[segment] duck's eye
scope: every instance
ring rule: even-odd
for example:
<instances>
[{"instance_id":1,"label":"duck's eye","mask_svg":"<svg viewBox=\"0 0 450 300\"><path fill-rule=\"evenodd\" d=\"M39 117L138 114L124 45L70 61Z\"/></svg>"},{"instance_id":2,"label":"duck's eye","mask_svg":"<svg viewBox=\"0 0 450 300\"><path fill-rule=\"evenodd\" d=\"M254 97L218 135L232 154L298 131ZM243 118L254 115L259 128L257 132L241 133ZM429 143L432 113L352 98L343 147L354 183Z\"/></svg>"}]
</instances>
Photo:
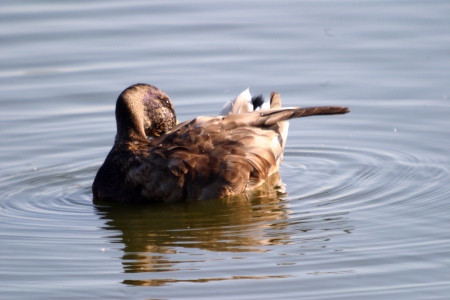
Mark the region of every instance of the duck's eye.
<instances>
[{"instance_id":1,"label":"duck's eye","mask_svg":"<svg viewBox=\"0 0 450 300\"><path fill-rule=\"evenodd\" d=\"M171 103L169 98L165 97L161 99L164 105L164 106L168 107L172 106L169 104Z\"/></svg>"}]
</instances>

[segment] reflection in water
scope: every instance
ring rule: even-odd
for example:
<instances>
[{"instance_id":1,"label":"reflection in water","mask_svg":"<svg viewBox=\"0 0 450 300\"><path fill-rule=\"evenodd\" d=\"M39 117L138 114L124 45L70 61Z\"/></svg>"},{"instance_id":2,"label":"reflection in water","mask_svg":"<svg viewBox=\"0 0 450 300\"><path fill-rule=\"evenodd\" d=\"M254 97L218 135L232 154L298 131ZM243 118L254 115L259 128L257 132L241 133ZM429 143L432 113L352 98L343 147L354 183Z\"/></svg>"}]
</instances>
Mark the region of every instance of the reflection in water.
<instances>
[{"instance_id":1,"label":"reflection in water","mask_svg":"<svg viewBox=\"0 0 450 300\"><path fill-rule=\"evenodd\" d=\"M277 184L277 189L270 188L269 183L249 195L236 195L226 198L214 200L169 204L165 203L141 205L119 204L107 203L107 207L100 204L97 208L99 212L104 213L102 218L109 220L106 229L119 230L123 232L122 241L126 246L125 252L141 252L172 253L168 248L175 247L197 248L212 251L226 251L230 252L253 251L262 251L259 246L281 243L280 241L263 238L265 228L269 226L283 228L287 225L281 220L286 219L286 211L283 207L279 198L282 193L282 186ZM275 220L279 221L274 224Z\"/></svg>"},{"instance_id":2,"label":"reflection in water","mask_svg":"<svg viewBox=\"0 0 450 300\"><path fill-rule=\"evenodd\" d=\"M220 278L206 278L181 280L179 279L147 280L124 280L124 284L130 285L141 286L161 286L165 285L169 283L179 283L181 282L198 283L216 281L236 280L241 279L249 279L253 280L268 279L276 279L294 277L292 276L287 275L283 276L233 276L228 278L224 277Z\"/></svg>"},{"instance_id":3,"label":"reflection in water","mask_svg":"<svg viewBox=\"0 0 450 300\"><path fill-rule=\"evenodd\" d=\"M180 270L186 270L186 265L193 265L205 261L201 254L205 251L214 252L265 252L272 245L292 244L290 228L293 224L287 221L290 213L285 200L280 199L283 189L281 184L275 189L265 186L249 195L238 195L223 199L170 204L164 203L158 204L134 205L115 203L96 203L97 212L101 219L105 219L105 230L120 231L120 235L110 236L113 243L124 243L122 262L125 273L160 272L176 272ZM125 280L124 284L131 285L156 286L176 282L197 282L242 279L252 279L285 278L291 275L259 276L239 276L186 279L161 279ZM300 231L309 232L308 226L302 222ZM186 254L186 248L194 248L200 250L193 253Z\"/></svg>"}]
</instances>

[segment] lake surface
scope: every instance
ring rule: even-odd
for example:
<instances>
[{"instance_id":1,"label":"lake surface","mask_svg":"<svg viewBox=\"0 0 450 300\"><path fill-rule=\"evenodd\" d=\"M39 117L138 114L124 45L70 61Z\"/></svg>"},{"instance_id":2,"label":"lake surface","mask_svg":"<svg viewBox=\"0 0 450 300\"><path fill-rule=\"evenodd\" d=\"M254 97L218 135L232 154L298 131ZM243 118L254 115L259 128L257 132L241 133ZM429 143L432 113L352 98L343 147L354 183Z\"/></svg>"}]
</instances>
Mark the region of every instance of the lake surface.
<instances>
[{"instance_id":1,"label":"lake surface","mask_svg":"<svg viewBox=\"0 0 450 300\"><path fill-rule=\"evenodd\" d=\"M188 1L59 1L3 1L0 13L0 293L2 299L318 299L448 299L450 292L450 7L449 1ZM349 115L306 118L290 122L290 134L281 173L286 193L256 195L248 199L221 200L165 205L97 205L92 202L91 184L115 137L114 105L119 92L138 81L153 84L167 93L174 103L179 120L217 114L224 103L248 87L254 95L278 90L286 106L346 105L352 109Z\"/></svg>"}]
</instances>

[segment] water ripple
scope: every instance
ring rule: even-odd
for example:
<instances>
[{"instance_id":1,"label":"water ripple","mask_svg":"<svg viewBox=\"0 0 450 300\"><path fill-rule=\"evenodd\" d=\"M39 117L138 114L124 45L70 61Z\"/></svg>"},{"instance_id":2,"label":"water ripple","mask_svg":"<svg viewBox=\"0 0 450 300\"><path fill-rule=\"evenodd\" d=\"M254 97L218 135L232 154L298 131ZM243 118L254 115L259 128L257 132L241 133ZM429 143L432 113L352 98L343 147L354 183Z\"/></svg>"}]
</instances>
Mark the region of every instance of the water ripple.
<instances>
[{"instance_id":1,"label":"water ripple","mask_svg":"<svg viewBox=\"0 0 450 300\"><path fill-rule=\"evenodd\" d=\"M90 168L74 166L55 166L37 170L32 169L21 172L15 175L11 175L1 181L0 186L3 192L0 201L2 220L10 226L14 228L11 232L13 234L17 233L18 228L26 230L31 227L36 227L34 229L51 227L65 219L66 225L70 227L70 222L78 218L89 218L92 211L92 205L88 190L90 178L93 170ZM44 230L41 234L46 234Z\"/></svg>"},{"instance_id":2,"label":"water ripple","mask_svg":"<svg viewBox=\"0 0 450 300\"><path fill-rule=\"evenodd\" d=\"M288 175L283 176L285 182L289 182L290 186L295 185L299 188L290 188L289 199L298 199L313 198L327 199L327 202L340 203L338 207L353 210L363 210L375 207L382 209L391 209L393 205L405 204L405 199L409 198L418 200L435 196L449 195L448 189L442 184L442 180L448 180L450 172L448 166L428 161L428 157L422 157L407 153L387 151L378 149L350 149L326 148L319 149L297 148L286 151L283 169ZM302 173L296 175L295 184L288 179L292 169L301 166ZM421 185L425 181L430 182L425 186Z\"/></svg>"}]
</instances>

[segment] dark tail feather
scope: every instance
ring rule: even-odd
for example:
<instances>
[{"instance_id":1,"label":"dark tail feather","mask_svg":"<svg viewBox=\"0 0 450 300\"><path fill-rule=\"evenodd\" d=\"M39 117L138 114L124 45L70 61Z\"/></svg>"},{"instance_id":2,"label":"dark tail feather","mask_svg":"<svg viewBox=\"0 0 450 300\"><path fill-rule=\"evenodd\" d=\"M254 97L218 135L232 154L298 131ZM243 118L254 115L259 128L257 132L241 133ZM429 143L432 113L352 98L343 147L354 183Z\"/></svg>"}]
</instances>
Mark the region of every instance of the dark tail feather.
<instances>
[{"instance_id":1,"label":"dark tail feather","mask_svg":"<svg viewBox=\"0 0 450 300\"><path fill-rule=\"evenodd\" d=\"M227 116L223 119L223 123L228 130L241 126L273 126L279 122L291 119L316 115L322 115L345 114L351 111L346 107L334 106L312 107L304 108L295 107L289 108L281 108L281 99L278 93L272 92L270 103L272 109L251 112L247 114L232 114Z\"/></svg>"},{"instance_id":2,"label":"dark tail feather","mask_svg":"<svg viewBox=\"0 0 450 300\"><path fill-rule=\"evenodd\" d=\"M350 112L349 108L347 107L333 106L325 106L321 107L317 107L297 108L293 109L293 114L289 118L289 119L316 115L326 115L341 114L345 114Z\"/></svg>"},{"instance_id":3,"label":"dark tail feather","mask_svg":"<svg viewBox=\"0 0 450 300\"><path fill-rule=\"evenodd\" d=\"M259 119L254 121L253 125L258 126L271 126L281 121L292 119L296 118L305 117L316 115L322 115L345 114L351 111L346 107L330 106L325 106L323 107L295 108L285 108L263 111L261 111L259 115Z\"/></svg>"},{"instance_id":4,"label":"dark tail feather","mask_svg":"<svg viewBox=\"0 0 450 300\"><path fill-rule=\"evenodd\" d=\"M350 112L350 111L347 107L326 106L320 107L298 108L294 108L292 116L288 117L289 119L293 118L304 117L315 115L325 115L340 114L344 114ZM276 92L272 92L270 100L270 108L272 109L277 108L281 108L281 99L280 95Z\"/></svg>"}]
</instances>

